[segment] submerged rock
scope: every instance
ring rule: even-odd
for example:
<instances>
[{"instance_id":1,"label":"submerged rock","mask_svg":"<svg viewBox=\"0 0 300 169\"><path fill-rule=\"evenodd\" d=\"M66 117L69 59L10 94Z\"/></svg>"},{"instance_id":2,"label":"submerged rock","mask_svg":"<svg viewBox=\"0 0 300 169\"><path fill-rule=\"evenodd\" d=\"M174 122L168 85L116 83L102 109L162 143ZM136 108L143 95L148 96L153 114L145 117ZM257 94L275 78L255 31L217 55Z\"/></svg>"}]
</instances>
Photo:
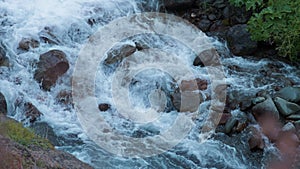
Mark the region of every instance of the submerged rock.
<instances>
[{"instance_id":1,"label":"submerged rock","mask_svg":"<svg viewBox=\"0 0 300 169\"><path fill-rule=\"evenodd\" d=\"M7 103L4 95L0 92L0 114L2 114L6 115L7 113Z\"/></svg>"},{"instance_id":2,"label":"submerged rock","mask_svg":"<svg viewBox=\"0 0 300 169\"><path fill-rule=\"evenodd\" d=\"M80 138L79 139L77 134L71 134L60 136L62 135L57 135L54 130L48 123L44 122L36 122L29 127L32 129L33 129L34 133L39 136L43 138L45 138L50 141L51 144L55 146L74 145L82 145L83 143L83 142Z\"/></svg>"},{"instance_id":3,"label":"submerged rock","mask_svg":"<svg viewBox=\"0 0 300 169\"><path fill-rule=\"evenodd\" d=\"M21 49L27 51L31 48L35 48L39 47L39 41L31 38L23 38L19 43L19 49Z\"/></svg>"},{"instance_id":4,"label":"submerged rock","mask_svg":"<svg viewBox=\"0 0 300 169\"><path fill-rule=\"evenodd\" d=\"M9 65L9 59L6 55L6 50L1 41L0 43L0 66L4 66L8 67Z\"/></svg>"},{"instance_id":5,"label":"submerged rock","mask_svg":"<svg viewBox=\"0 0 300 169\"><path fill-rule=\"evenodd\" d=\"M247 25L245 24L238 24L240 25L236 25L230 28L227 34L227 39L231 52L236 55L250 55L255 52L255 51L257 47L257 42L251 40L250 34L247 30Z\"/></svg>"},{"instance_id":6,"label":"submerged rock","mask_svg":"<svg viewBox=\"0 0 300 169\"><path fill-rule=\"evenodd\" d=\"M59 103L66 105L73 105L72 91L64 90L63 90L59 92L56 97L56 101Z\"/></svg>"},{"instance_id":7,"label":"submerged rock","mask_svg":"<svg viewBox=\"0 0 300 169\"><path fill-rule=\"evenodd\" d=\"M274 100L275 103L279 111L282 115L287 116L291 115L297 112L300 112L300 106L294 103L290 102L287 101L279 97L276 97Z\"/></svg>"},{"instance_id":8,"label":"submerged rock","mask_svg":"<svg viewBox=\"0 0 300 169\"><path fill-rule=\"evenodd\" d=\"M121 44L123 45L118 45L113 48L108 52L107 57L104 61L105 64L113 64L121 61L125 58L129 56L135 52L137 47L130 44Z\"/></svg>"},{"instance_id":9,"label":"submerged rock","mask_svg":"<svg viewBox=\"0 0 300 169\"><path fill-rule=\"evenodd\" d=\"M45 90L50 90L51 87L56 83L57 79L65 73L69 68L69 64L65 53L59 50L52 50L40 55L40 59L38 63L38 66L35 72L34 78L40 83L41 83L41 87Z\"/></svg>"},{"instance_id":10,"label":"submerged rock","mask_svg":"<svg viewBox=\"0 0 300 169\"><path fill-rule=\"evenodd\" d=\"M55 34L55 32L54 34L56 28L54 27L50 27L46 26L38 35L39 35L41 42L47 43L49 44L53 44L57 45L61 43L57 36Z\"/></svg>"}]
</instances>

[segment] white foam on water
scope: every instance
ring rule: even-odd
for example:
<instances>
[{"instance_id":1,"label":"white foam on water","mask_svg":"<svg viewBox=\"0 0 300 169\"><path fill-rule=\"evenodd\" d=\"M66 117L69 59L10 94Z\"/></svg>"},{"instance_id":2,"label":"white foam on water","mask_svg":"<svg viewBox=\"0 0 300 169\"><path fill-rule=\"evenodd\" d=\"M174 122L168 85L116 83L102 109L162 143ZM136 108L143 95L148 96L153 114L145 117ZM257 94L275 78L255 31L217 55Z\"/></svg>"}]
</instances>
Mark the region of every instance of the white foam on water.
<instances>
[{"instance_id":1,"label":"white foam on water","mask_svg":"<svg viewBox=\"0 0 300 169\"><path fill-rule=\"evenodd\" d=\"M0 91L5 95L8 102L9 115L20 121L24 119L23 110L18 107L18 103L23 100L32 103L43 113L42 120L48 123L58 135L65 136L74 135L84 141L83 145L65 145L57 148L71 153L96 168L116 168L120 167L127 168L145 168L149 167L160 168L166 168L179 167L180 164L191 167L212 168L214 164L231 168L247 168L247 161L242 157L238 156L235 149L219 141L210 140L201 145L193 136L198 135L198 129L193 129L190 135L186 137L176 149L161 155L144 159L131 159L118 157L106 152L89 140L82 130L76 116L76 110L57 103L56 96L61 90L70 90L70 79L78 53L87 38L103 25L116 18L142 11L138 7L138 2L131 0L9 0L2 0L0 4L0 24L1 22L0 34L4 43L10 51L9 58L12 64L10 68L0 68ZM256 79L264 77L256 71L264 69L269 64L273 64L273 61L265 60L258 61L239 57L221 57L227 73L227 82L231 85L230 90L241 90L253 94L263 89L270 90L269 85L282 85L282 82L278 82L275 77L267 79L266 84ZM48 92L41 90L38 83L33 78L35 68L34 64L38 59L40 54L48 51L51 49L59 49L65 52L70 63L70 70L58 80L57 85ZM122 133L130 135L135 131L149 127L151 131L160 131L170 126L176 117L177 111L162 114L159 120L150 125L135 124L119 116L115 108L103 113L108 122ZM184 64L190 67L196 77L209 80L206 69L192 66L194 57L191 52L174 41L167 38L160 41L155 41L156 45L168 51L173 51ZM25 37L31 37L37 39L45 27L50 27L60 43L53 45L41 42L40 47L35 49L31 49L27 52L22 52L17 49L19 41ZM103 72L100 65L96 81L96 94L99 103L113 103L111 92L112 77ZM289 65L279 62L275 63L282 65L282 71L276 74L287 77L297 82L300 81L299 70ZM205 102L200 107L203 117L199 117L199 123L203 121L209 103ZM194 155L200 161L200 165L189 158L188 155ZM230 70L229 65L239 66L240 70ZM187 157L178 155L179 150L186 151ZM136 105L144 105L145 102L134 99ZM152 80L151 73L144 73L145 78ZM147 98L143 94L152 92L146 90L138 98ZM217 41L213 41L215 45L224 45ZM165 46L167 40L171 47ZM92 25L88 24L89 18ZM201 124L195 125L200 128Z\"/></svg>"}]
</instances>

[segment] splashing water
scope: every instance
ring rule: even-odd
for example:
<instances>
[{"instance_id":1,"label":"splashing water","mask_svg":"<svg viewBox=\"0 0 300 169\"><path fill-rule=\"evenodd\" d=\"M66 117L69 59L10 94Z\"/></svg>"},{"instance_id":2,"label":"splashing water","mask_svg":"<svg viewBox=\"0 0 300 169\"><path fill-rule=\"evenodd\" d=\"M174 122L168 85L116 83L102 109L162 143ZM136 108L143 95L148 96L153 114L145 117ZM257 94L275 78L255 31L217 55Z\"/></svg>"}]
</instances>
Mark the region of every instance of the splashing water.
<instances>
[{"instance_id":1,"label":"splashing water","mask_svg":"<svg viewBox=\"0 0 300 169\"><path fill-rule=\"evenodd\" d=\"M47 122L54 130L57 135L73 140L74 144L67 142L56 148L69 152L81 160L88 163L96 168L255 168L259 166L249 166L250 162L234 148L219 141L211 139L203 143L198 143L199 131L204 117L200 116L196 122L196 126L179 144L169 151L156 156L144 158L122 158L106 152L88 138L78 122L74 109L58 103L55 98L59 92L65 90L71 90L71 78L78 54L83 45L94 32L104 25L117 18L142 12L141 5L143 1L125 0L55 0L51 1L41 0L1 0L0 5L0 21L1 25L0 32L1 40L8 52L11 67L0 67L0 90L6 97L9 103L8 110L10 116L20 121L24 120L23 110L17 105L22 99L34 104L43 114L41 121ZM236 91L242 91L247 95L253 95L262 89L271 91L272 86L282 86L283 81L277 81L278 76L289 78L294 81L300 81L300 71L284 63L267 60L256 61L239 57L228 57L222 56L221 60L226 71L227 81L230 85L229 92ZM33 78L35 66L40 54L48 51L51 49L58 49L64 51L71 66L67 73L60 78L50 92L44 92ZM162 113L160 120L152 124L140 125L119 116L114 108L102 114L110 125L123 134L136 137L141 137L155 135L172 123L178 112L171 108L168 113ZM131 84L130 95L134 107L148 108L152 101L148 97L152 90L158 87L165 91L172 91L173 80L164 73L157 70L149 70L136 75L137 85ZM206 69L192 66L194 55L184 46L165 36L139 36L134 39L141 39L147 42L149 46L159 48L175 53L180 62L190 67L194 74L201 79L208 79ZM111 91L112 76L105 71L114 71L100 64L95 82L96 90L95 95L100 103L109 103L113 105ZM42 41L39 47L25 52L18 49L18 44L22 38L27 37L38 39L45 36L55 43L50 44ZM259 79L264 78L263 71L270 65L274 65L280 70L263 81ZM207 115L207 106L210 102L203 102L199 108L204 111L203 116ZM225 47L221 43L208 37L217 48ZM45 30L51 30L52 35L45 34ZM240 70L233 70L231 66L238 66ZM262 69L262 74L252 73ZM148 2L156 7L156 1ZM127 39L128 43L133 43L131 39ZM171 104L169 99L165 105Z\"/></svg>"}]
</instances>

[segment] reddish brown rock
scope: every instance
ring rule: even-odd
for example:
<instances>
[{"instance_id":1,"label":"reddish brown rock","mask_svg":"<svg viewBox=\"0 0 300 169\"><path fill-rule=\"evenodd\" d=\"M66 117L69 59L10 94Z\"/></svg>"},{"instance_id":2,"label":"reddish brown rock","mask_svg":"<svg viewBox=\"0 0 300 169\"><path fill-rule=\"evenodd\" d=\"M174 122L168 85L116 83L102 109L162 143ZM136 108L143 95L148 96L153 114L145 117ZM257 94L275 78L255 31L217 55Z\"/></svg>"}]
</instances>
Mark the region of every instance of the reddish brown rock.
<instances>
[{"instance_id":1,"label":"reddish brown rock","mask_svg":"<svg viewBox=\"0 0 300 169\"><path fill-rule=\"evenodd\" d=\"M203 90L206 90L208 85L208 82L205 80L199 79L201 78L197 78L193 80L185 80L181 81L180 89L184 92L185 91Z\"/></svg>"},{"instance_id":2,"label":"reddish brown rock","mask_svg":"<svg viewBox=\"0 0 300 169\"><path fill-rule=\"evenodd\" d=\"M59 50L51 50L41 55L38 64L34 77L40 84L41 82L41 87L45 90L50 90L51 87L56 83L57 79L65 73L69 68L69 64L67 59L65 53Z\"/></svg>"},{"instance_id":3,"label":"reddish brown rock","mask_svg":"<svg viewBox=\"0 0 300 169\"><path fill-rule=\"evenodd\" d=\"M253 150L257 148L259 149L263 149L265 145L264 146L264 142L261 134L259 130L257 130L259 129L253 126L251 126L249 127L251 135L248 141L249 146L251 150Z\"/></svg>"}]
</instances>

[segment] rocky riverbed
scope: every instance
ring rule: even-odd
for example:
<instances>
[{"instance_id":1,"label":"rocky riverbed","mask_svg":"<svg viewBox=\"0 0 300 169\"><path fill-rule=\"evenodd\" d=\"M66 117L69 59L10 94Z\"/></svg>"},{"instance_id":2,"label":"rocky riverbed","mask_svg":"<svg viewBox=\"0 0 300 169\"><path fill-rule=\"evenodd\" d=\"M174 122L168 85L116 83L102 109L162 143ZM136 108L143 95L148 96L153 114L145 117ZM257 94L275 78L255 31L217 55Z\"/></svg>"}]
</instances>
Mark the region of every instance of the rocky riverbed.
<instances>
[{"instance_id":1,"label":"rocky riverbed","mask_svg":"<svg viewBox=\"0 0 300 169\"><path fill-rule=\"evenodd\" d=\"M1 148L0 146L1 157L0 166L14 168L76 168L104 168L152 168L295 168L300 168L300 70L298 65L278 57L274 46L268 43L252 41L246 24L252 14L244 9L231 6L227 0L183 0L137 1L125 0L120 2L96 1L83 3L68 1L64 3L54 1L48 4L53 8L59 6L54 21L52 17L53 12L48 5L39 4L45 13L42 17L34 13L26 19L12 9L20 6L2 2L0 10L1 36L0 53L0 99L1 123L8 121L8 116L31 128L38 136L48 139L58 150L44 149L35 145L25 146L12 140L9 136L0 133ZM137 75L130 85L133 100L138 104L158 104L154 98L166 99L165 109L158 109L166 114L163 125L136 125L118 114L111 98L109 84L112 75L125 60L134 54L141 57L151 48L163 49L165 44L171 46L167 51L173 50L188 55L185 49L173 41L162 36L148 36L141 40L141 36L132 37L111 49L103 63L98 76L95 95L99 98L98 105L99 113L102 113L114 128L123 134L136 138L141 138L158 135L161 131L160 127L170 123L177 113L195 110L199 107L181 107L181 102L190 96L184 93L196 92L202 96L190 100L200 106L199 110L206 110L212 97L210 80L205 74L205 66L199 58L219 54L226 78L226 86L221 86L219 90L226 91L226 100L225 107L215 132L206 144L200 144L195 136L201 132L203 120L199 117L195 122L197 126L179 145L169 151L156 156L142 159L130 159L117 157L101 149L84 134L76 116L71 89L72 75L79 50L87 38L100 27L121 16L125 16L142 11L157 11L174 14L187 20L214 39L215 50L206 50L200 57L188 56L184 57L189 66L196 72L197 76L193 79L182 80L177 84L175 79L161 72L145 72ZM32 7L23 4L25 15ZM67 153L72 154L89 165L79 161ZM34 12L44 12L39 9L33 8ZM160 90L165 93L164 97L160 95ZM76 13L78 18L72 18ZM124 62L129 65L133 62ZM149 89L155 89L154 93ZM138 101L146 99L142 103ZM22 24L23 19L26 24Z\"/></svg>"}]
</instances>

